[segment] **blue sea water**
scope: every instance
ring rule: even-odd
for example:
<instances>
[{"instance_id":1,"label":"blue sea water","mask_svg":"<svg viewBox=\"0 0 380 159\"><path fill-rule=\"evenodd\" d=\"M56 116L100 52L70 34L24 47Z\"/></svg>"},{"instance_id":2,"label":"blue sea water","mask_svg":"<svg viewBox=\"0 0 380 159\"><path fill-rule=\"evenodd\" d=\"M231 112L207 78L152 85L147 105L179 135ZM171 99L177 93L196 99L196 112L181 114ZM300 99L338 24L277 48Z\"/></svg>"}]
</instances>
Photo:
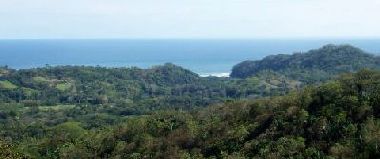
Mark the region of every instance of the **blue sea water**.
<instances>
[{"instance_id":1,"label":"blue sea water","mask_svg":"<svg viewBox=\"0 0 380 159\"><path fill-rule=\"evenodd\" d=\"M52 65L86 65L112 67L129 67L134 66L146 68L170 62L191 70L203 76L210 75L228 75L234 65L245 60L258 60L268 55L277 54L290 54L296 52L303 52L320 47L327 44L351 44L373 54L380 54L380 39L319 39L265 40L188 40L183 39L163 40L129 40L117 39L69 40L53 40L0 40L0 65L7 65L12 68L21 69L25 68L42 67L47 64Z\"/></svg>"}]
</instances>

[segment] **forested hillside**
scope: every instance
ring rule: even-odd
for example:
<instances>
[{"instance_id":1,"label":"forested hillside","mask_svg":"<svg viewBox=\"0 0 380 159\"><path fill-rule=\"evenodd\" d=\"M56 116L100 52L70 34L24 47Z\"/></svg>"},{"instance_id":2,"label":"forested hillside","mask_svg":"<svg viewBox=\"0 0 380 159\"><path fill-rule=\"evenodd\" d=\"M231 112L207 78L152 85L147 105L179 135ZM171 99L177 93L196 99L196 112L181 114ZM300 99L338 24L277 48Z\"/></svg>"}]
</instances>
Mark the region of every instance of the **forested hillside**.
<instances>
[{"instance_id":1,"label":"forested hillside","mask_svg":"<svg viewBox=\"0 0 380 159\"><path fill-rule=\"evenodd\" d=\"M281 54L268 56L261 60L255 61L245 61L234 66L230 77L245 78L254 76L263 72L271 72L285 76L288 78L305 82L310 83L327 80L341 73L357 71L364 68L380 68L380 58L365 52L358 48L348 45L326 45L319 49L311 50L305 53L295 53L291 55Z\"/></svg>"},{"instance_id":2,"label":"forested hillside","mask_svg":"<svg viewBox=\"0 0 380 159\"><path fill-rule=\"evenodd\" d=\"M215 105L196 111L158 111L142 116L135 116L113 126L108 126L106 122L102 128L89 128L86 123L70 119L70 114L81 113L80 109L59 112L69 115L67 121L57 125L44 125L36 121L27 125L19 120L19 114L9 112L3 115L2 123L6 123L2 128L1 155L6 156L10 153L14 157L47 158L215 158L324 158L328 156L335 158L380 158L379 138L380 128L380 72L365 70L358 73L341 75L339 79L317 86L311 86L284 96L271 97L250 101L233 101ZM27 111L28 116L43 115L37 112ZM102 114L96 114L96 119L101 118ZM48 110L48 114L54 113Z\"/></svg>"},{"instance_id":3,"label":"forested hillside","mask_svg":"<svg viewBox=\"0 0 380 159\"><path fill-rule=\"evenodd\" d=\"M271 80L269 76L266 79L252 78L248 80L208 77L202 78L190 71L181 67L171 64L166 64L148 69L132 68L112 68L81 66L66 66L48 67L32 69L16 70L5 67L0 68L0 103L18 103L27 107L38 106L53 106L58 104L69 105L102 105L123 106L124 113L129 114L135 114L169 107L188 110L197 107L202 107L214 103L222 102L224 100L284 94L296 86L288 81L281 81Z\"/></svg>"}]
</instances>

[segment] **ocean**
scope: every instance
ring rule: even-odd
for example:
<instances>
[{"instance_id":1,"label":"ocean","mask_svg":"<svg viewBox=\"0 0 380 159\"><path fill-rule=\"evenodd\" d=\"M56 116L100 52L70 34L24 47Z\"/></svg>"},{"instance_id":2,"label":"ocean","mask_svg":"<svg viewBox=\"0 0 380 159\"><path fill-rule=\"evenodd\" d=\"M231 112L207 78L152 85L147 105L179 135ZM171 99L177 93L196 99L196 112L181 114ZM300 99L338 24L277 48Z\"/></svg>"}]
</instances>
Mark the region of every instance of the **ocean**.
<instances>
[{"instance_id":1,"label":"ocean","mask_svg":"<svg viewBox=\"0 0 380 159\"><path fill-rule=\"evenodd\" d=\"M233 66L238 63L245 60L258 60L268 55L279 54L290 54L296 52L305 52L311 49L315 49L327 44L350 44L373 54L380 54L380 39L291 39L271 40L231 39L215 40L217 39L201 40L192 39L148 40L118 39L80 39L82 40L64 39L57 40L49 39L33 39L28 40L0 40L0 65L6 65L12 68L19 69L42 67L48 65L54 66L59 65L82 65L93 66L116 67L130 67L134 66L142 68L147 68L169 62L183 67L197 73L202 76L228 76Z\"/></svg>"}]
</instances>

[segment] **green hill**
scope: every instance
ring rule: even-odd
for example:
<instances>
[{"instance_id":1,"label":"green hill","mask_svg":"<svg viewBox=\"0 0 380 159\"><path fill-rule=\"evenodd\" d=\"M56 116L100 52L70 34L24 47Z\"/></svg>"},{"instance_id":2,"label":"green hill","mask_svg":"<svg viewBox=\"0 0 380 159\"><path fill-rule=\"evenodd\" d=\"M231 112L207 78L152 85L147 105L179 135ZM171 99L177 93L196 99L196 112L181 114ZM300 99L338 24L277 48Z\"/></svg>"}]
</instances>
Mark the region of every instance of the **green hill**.
<instances>
[{"instance_id":1,"label":"green hill","mask_svg":"<svg viewBox=\"0 0 380 159\"><path fill-rule=\"evenodd\" d=\"M230 77L241 78L245 78L259 74L262 72L274 72L290 78L306 82L311 82L329 79L337 74L347 72L353 72L365 68L380 68L380 59L371 54L365 52L358 48L348 45L326 45L319 49L311 50L305 53L295 53L291 55L286 55L284 54L268 56L261 60L255 61L244 61L234 66Z\"/></svg>"}]
</instances>

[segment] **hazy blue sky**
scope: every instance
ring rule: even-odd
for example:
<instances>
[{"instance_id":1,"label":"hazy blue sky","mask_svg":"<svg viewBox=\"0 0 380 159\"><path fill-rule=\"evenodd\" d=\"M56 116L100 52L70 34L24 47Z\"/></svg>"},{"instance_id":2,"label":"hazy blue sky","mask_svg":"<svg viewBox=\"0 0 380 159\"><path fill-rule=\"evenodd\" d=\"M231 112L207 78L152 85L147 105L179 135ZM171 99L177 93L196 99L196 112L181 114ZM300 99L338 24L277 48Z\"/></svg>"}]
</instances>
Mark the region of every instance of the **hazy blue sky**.
<instances>
[{"instance_id":1,"label":"hazy blue sky","mask_svg":"<svg viewBox=\"0 0 380 159\"><path fill-rule=\"evenodd\" d=\"M0 38L293 38L312 37L316 38L333 37L343 38L348 37L380 37L380 0L0 0Z\"/></svg>"}]
</instances>

